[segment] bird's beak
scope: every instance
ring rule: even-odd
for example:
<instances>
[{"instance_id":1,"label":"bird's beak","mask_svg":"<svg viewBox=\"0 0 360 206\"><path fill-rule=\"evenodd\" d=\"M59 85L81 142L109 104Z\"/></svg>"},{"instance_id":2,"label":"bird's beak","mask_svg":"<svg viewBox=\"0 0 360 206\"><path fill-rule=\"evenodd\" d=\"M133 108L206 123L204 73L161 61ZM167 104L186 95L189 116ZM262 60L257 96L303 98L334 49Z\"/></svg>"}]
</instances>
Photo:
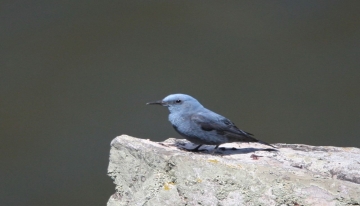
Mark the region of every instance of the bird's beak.
<instances>
[{"instance_id":1,"label":"bird's beak","mask_svg":"<svg viewBox=\"0 0 360 206\"><path fill-rule=\"evenodd\" d=\"M161 100L157 100L159 101L149 102L145 104L147 105L160 105L164 106L164 102Z\"/></svg>"}]
</instances>

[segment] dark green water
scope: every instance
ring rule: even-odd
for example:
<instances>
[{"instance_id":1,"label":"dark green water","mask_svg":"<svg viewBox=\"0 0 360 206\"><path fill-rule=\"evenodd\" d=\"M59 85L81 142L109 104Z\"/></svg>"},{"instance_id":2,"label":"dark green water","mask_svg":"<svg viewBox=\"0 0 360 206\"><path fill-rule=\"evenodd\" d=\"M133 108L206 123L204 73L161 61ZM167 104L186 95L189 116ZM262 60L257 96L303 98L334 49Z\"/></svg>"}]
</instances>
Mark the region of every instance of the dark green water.
<instances>
[{"instance_id":1,"label":"dark green water","mask_svg":"<svg viewBox=\"0 0 360 206\"><path fill-rule=\"evenodd\" d=\"M123 134L160 141L170 137L179 137L167 121L168 112L165 108L145 106L146 102L161 99L170 93L185 93L196 97L204 106L231 119L239 127L270 143L295 143L352 147L360 147L360 62L360 1L249 1L240 3L234 2L213 1L204 3L161 1L127 3L120 1L29 1L20 0L0 2L0 122L0 161L0 205L104 205L115 189L111 179L106 175L110 143L115 136Z\"/></svg>"}]
</instances>

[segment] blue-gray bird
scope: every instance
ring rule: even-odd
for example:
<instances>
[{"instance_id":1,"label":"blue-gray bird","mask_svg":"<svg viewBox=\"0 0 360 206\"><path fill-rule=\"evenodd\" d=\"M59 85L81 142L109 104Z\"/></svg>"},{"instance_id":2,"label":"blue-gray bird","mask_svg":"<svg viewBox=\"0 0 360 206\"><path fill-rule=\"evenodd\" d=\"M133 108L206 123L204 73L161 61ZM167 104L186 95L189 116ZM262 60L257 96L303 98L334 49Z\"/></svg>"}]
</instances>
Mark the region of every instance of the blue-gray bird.
<instances>
[{"instance_id":1,"label":"blue-gray bird","mask_svg":"<svg viewBox=\"0 0 360 206\"><path fill-rule=\"evenodd\" d=\"M256 142L273 147L272 145L254 138L252 134L239 129L228 119L204 107L194 98L185 94L172 94L161 100L147 103L147 105L160 105L168 107L170 112L169 116L169 120L176 131L189 141L199 145L190 151L198 151L203 144L210 145L216 145L215 150L221 144L233 142Z\"/></svg>"}]
</instances>

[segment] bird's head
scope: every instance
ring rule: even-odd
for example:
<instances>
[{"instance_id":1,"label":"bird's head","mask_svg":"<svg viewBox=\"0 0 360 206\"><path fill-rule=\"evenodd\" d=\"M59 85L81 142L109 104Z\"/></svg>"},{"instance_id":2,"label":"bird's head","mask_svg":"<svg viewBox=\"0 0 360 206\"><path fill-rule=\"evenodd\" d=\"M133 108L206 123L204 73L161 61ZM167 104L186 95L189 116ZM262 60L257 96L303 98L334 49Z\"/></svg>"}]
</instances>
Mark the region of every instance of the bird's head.
<instances>
[{"instance_id":1,"label":"bird's head","mask_svg":"<svg viewBox=\"0 0 360 206\"><path fill-rule=\"evenodd\" d=\"M160 105L168 107L168 108L171 113L174 112L181 112L192 111L203 107L196 99L188 95L184 94L172 94L161 100L147 103L147 105Z\"/></svg>"}]
</instances>

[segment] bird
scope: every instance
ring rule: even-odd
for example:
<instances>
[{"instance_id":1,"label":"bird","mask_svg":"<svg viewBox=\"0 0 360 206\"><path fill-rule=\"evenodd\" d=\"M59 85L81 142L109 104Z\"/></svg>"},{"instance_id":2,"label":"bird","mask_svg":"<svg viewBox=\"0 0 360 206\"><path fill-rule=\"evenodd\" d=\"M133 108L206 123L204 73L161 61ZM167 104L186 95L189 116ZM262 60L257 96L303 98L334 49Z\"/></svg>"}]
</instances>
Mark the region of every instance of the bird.
<instances>
[{"instance_id":1,"label":"bird","mask_svg":"<svg viewBox=\"0 0 360 206\"><path fill-rule=\"evenodd\" d=\"M202 145L215 145L215 151L221 144L235 142L255 142L276 148L272 145L263 141L261 141L253 137L253 134L244 131L240 129L231 121L225 117L206 108L196 99L189 95L185 94L170 94L161 100L145 103L148 105L159 105L167 107L170 113L168 118L174 129L182 136L189 141L199 145L193 149L189 149L189 151L197 152Z\"/></svg>"}]
</instances>

